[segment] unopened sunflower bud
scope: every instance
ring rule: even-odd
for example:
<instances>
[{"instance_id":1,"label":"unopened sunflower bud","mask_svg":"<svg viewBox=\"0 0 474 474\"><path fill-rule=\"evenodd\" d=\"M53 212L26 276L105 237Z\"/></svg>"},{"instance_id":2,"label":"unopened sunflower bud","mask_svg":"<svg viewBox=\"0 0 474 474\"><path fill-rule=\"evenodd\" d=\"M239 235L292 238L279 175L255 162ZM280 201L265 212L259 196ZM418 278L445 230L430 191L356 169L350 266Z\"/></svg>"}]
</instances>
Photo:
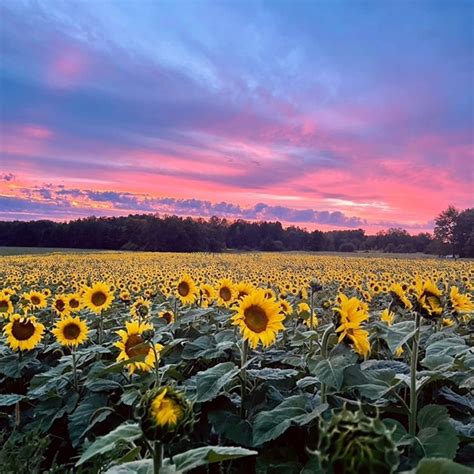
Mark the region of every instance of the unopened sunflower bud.
<instances>
[{"instance_id":1,"label":"unopened sunflower bud","mask_svg":"<svg viewBox=\"0 0 474 474\"><path fill-rule=\"evenodd\" d=\"M396 471L399 463L399 452L392 437L392 433L379 418L372 418L365 415L362 410L351 412L344 407L342 411L328 421L320 420L317 449L310 452L317 457L318 462L323 472L344 473L390 474Z\"/></svg>"}]
</instances>

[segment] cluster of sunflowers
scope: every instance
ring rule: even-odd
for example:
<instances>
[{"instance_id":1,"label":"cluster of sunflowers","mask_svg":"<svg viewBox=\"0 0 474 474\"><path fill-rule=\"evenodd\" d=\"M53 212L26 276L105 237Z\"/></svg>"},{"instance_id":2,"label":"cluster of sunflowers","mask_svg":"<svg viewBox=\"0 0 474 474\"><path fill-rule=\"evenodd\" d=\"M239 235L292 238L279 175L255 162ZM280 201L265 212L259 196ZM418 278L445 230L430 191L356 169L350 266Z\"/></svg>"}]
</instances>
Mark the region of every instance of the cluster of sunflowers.
<instances>
[{"instance_id":1,"label":"cluster of sunflowers","mask_svg":"<svg viewBox=\"0 0 474 474\"><path fill-rule=\"evenodd\" d=\"M115 345L120 350L118 361L143 356L145 360L129 364L129 370L152 370L159 358L160 344L148 344L143 339L143 334L154 329L150 317L157 300L162 302L158 316L168 324L174 323L180 308L192 306L224 309L230 311L230 324L238 327L244 340L254 349L260 342L265 348L274 343L278 333L290 325L290 321L303 322L312 330L319 325L318 312L325 316L333 310L336 315L336 329L340 342L349 342L356 352L366 357L370 352L369 333L364 327L374 309L390 300L389 307L384 307L379 319L390 325L397 316L390 308L397 306L406 311L416 310L429 319L441 317L443 326L454 325L456 315L461 315L461 321L468 321L473 308L469 293L472 289L473 266L462 261L460 276L449 263L443 262L443 272L430 260L423 260L424 271L413 261L378 259L341 259L337 257L285 256L280 259L268 254L206 256L207 266L204 272L199 265L205 262L203 255L178 256L170 253L159 257L148 254L133 255L133 261L128 254L97 254L90 256L33 257L33 263L20 257L11 258L7 272L2 276L8 285L0 291L0 312L9 320L3 329L7 344L14 350L29 350L39 345L46 326L36 314L49 312L57 316L52 332L60 344L74 348L88 340L88 322L80 316L84 311L99 315L98 334L101 343L104 316L115 300L115 309L127 308L131 318L117 334L120 339ZM183 270L193 269L193 277L186 271L177 278L172 276L173 269L165 265ZM229 278L229 270L248 278L236 283ZM96 272L108 277L107 281L89 283ZM122 270L122 259L127 259L133 269ZM135 273L137 262L142 269L143 277L139 279ZM306 275L290 273L301 269L304 262ZM261 266L268 273L268 279L263 279ZM317 271L318 280L316 284L310 278ZM443 291L449 291L449 297L443 302ZM386 272L387 262L396 269ZM156 269L157 260L166 264ZM462 294L454 281L465 289ZM81 272L71 271L71 267L80 268ZM42 265L34 267L35 260ZM142 268L141 263L151 263Z\"/></svg>"},{"instance_id":2,"label":"cluster of sunflowers","mask_svg":"<svg viewBox=\"0 0 474 474\"><path fill-rule=\"evenodd\" d=\"M420 317L436 331L470 328L474 305L472 301L474 265L467 261L414 260L278 254L194 254L96 253L88 255L54 255L4 258L7 263L1 270L0 305L0 351L22 354L33 351L40 354L53 344L71 354L74 367L74 385L77 389L76 362L82 348L92 347L99 358L101 345L129 382L155 377L153 389L146 390L139 405L140 427L147 439L167 443L191 431L195 422L192 402L159 370L176 340L192 342L199 329L233 334L233 348L237 347L241 355L240 375L242 380L241 407L244 407L246 372L249 349L261 353L271 346L286 351L303 344L309 358L328 358L328 346L347 351L356 359L379 358L408 359L413 350L406 351L408 338L393 348L391 356L380 340L380 331ZM321 382L321 400L327 399L327 384Z\"/></svg>"}]
</instances>

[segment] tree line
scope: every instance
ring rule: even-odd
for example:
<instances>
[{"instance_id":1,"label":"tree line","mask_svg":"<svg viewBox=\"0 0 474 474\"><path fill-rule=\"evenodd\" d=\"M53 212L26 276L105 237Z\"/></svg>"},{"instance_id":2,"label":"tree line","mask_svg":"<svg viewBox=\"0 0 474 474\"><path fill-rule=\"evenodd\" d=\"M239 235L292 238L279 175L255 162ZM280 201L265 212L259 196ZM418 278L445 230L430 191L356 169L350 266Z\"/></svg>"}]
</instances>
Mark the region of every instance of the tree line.
<instances>
[{"instance_id":1,"label":"tree line","mask_svg":"<svg viewBox=\"0 0 474 474\"><path fill-rule=\"evenodd\" d=\"M285 227L279 222L251 222L242 220L230 221L224 218L213 217L208 219L172 216L161 216L145 214L122 217L89 217L62 223L46 220L28 221L0 221L0 246L81 248L90 249L190 252L196 251L211 252L220 252L228 249L274 251L296 250L303 251L338 251L343 252L366 251L379 251L397 253L409 253L420 252L444 255L451 253L466 257L474 257L474 209L467 209L462 212L450 207L437 217L434 235L426 232L411 236L405 229L393 228L379 232L375 235L367 235L363 229L323 231L317 230L311 231L295 226Z\"/></svg>"}]
</instances>

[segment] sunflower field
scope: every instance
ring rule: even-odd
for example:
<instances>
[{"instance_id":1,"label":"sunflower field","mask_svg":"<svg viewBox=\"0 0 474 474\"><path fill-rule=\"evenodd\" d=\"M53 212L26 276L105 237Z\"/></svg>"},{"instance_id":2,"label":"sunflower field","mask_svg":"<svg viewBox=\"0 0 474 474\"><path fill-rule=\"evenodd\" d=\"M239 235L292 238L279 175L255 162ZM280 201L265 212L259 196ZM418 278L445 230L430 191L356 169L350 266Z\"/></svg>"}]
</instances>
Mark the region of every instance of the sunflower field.
<instances>
[{"instance_id":1,"label":"sunflower field","mask_svg":"<svg viewBox=\"0 0 474 474\"><path fill-rule=\"evenodd\" d=\"M300 254L170 254L101 252L97 253L31 255L2 257L0 271L0 473L176 473L180 472L229 473L469 473L474 472L474 385L473 316L474 262L355 256L347 257Z\"/></svg>"}]
</instances>

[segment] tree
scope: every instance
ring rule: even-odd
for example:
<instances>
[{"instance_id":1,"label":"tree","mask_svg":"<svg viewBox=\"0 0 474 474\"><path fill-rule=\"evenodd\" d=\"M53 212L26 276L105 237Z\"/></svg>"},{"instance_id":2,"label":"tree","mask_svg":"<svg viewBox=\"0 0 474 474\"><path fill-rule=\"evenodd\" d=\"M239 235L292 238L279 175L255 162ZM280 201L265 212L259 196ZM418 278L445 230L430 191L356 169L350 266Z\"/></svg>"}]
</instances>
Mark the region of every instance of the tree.
<instances>
[{"instance_id":1,"label":"tree","mask_svg":"<svg viewBox=\"0 0 474 474\"><path fill-rule=\"evenodd\" d=\"M474 257L474 208L470 208L459 213L453 231L455 249L461 257Z\"/></svg>"},{"instance_id":2,"label":"tree","mask_svg":"<svg viewBox=\"0 0 474 474\"><path fill-rule=\"evenodd\" d=\"M449 245L454 258L456 249L455 242L455 229L457 220L459 215L459 211L453 206L449 206L446 210L440 213L435 220L435 227L434 232L436 239L445 244Z\"/></svg>"}]
</instances>

